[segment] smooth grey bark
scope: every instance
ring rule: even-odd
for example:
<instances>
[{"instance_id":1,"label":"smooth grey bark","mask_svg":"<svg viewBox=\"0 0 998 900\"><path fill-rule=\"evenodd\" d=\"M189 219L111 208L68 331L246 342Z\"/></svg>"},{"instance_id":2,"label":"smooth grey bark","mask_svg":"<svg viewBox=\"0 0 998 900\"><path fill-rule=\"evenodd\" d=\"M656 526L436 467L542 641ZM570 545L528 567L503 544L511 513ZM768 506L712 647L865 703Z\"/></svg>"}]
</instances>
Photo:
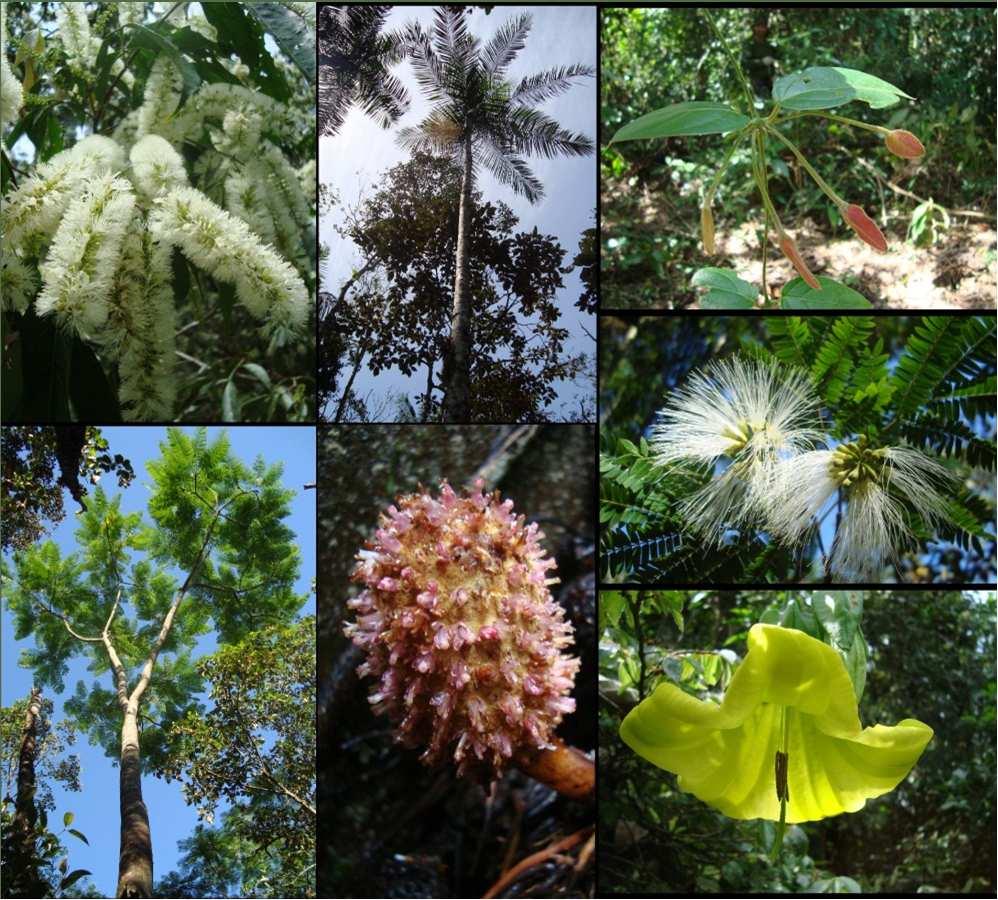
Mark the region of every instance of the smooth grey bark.
<instances>
[{"instance_id":1,"label":"smooth grey bark","mask_svg":"<svg viewBox=\"0 0 998 900\"><path fill-rule=\"evenodd\" d=\"M470 136L465 138L464 161L459 209L454 295L451 324L451 362L446 392L443 422L463 423L469 421L470 403L470 320L471 316L468 277L468 260L472 206L473 175L472 158L472 142Z\"/></svg>"},{"instance_id":2,"label":"smooth grey bark","mask_svg":"<svg viewBox=\"0 0 998 900\"><path fill-rule=\"evenodd\" d=\"M121 733L120 780L120 812L121 826L119 860L119 876L116 898L147 898L152 896L153 874L153 856L148 811L142 797L139 737L137 721L138 702L129 702L124 717Z\"/></svg>"}]
</instances>

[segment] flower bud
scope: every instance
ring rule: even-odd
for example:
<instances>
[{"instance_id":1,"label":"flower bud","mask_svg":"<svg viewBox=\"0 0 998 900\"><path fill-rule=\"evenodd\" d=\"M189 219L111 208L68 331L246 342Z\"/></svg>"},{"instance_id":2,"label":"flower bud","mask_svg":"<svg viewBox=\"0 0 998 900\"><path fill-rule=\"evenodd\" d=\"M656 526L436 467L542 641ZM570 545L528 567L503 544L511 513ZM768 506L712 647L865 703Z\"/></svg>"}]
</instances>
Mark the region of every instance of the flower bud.
<instances>
[{"instance_id":1,"label":"flower bud","mask_svg":"<svg viewBox=\"0 0 998 900\"><path fill-rule=\"evenodd\" d=\"M925 149L920 140L909 131L896 129L886 133L885 142L887 148L892 154L905 159L916 159L924 155Z\"/></svg>"},{"instance_id":2,"label":"flower bud","mask_svg":"<svg viewBox=\"0 0 998 900\"><path fill-rule=\"evenodd\" d=\"M788 234L782 233L780 240L780 247L785 256L789 259L798 273L811 288L818 291L822 289L821 284L811 272L801 256L794 240Z\"/></svg>"},{"instance_id":3,"label":"flower bud","mask_svg":"<svg viewBox=\"0 0 998 900\"><path fill-rule=\"evenodd\" d=\"M714 255L716 251L714 222L710 206L709 201L705 200L701 208L701 227L702 237L705 253L709 255Z\"/></svg>"},{"instance_id":4,"label":"flower bud","mask_svg":"<svg viewBox=\"0 0 998 900\"><path fill-rule=\"evenodd\" d=\"M842 212L844 219L863 241L880 252L886 252L887 248L886 239L876 224L865 212L862 208L855 204L849 204Z\"/></svg>"}]
</instances>

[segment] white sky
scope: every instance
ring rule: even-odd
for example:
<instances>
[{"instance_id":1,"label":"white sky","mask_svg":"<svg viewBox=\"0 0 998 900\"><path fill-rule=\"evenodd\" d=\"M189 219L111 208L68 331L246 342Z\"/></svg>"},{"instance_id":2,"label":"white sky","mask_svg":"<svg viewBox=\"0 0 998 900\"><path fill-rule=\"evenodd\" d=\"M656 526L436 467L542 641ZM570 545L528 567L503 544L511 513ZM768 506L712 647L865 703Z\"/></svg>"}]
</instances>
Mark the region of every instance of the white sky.
<instances>
[{"instance_id":1,"label":"white sky","mask_svg":"<svg viewBox=\"0 0 998 900\"><path fill-rule=\"evenodd\" d=\"M324 290L335 291L362 261L354 244L343 240L332 228L342 218L342 210L379 189L381 173L409 157L394 140L397 128L418 123L430 109L413 77L408 61L394 68L411 94L410 110L395 127L386 131L356 108L350 110L337 136L319 138L319 178L339 195L340 205L320 221L320 238L331 250ZM545 187L545 199L533 206L499 182L482 167L476 186L488 200L505 202L520 219L516 231L530 231L535 225L542 234L556 235L565 252L565 266L577 255L580 233L593 226L596 203L596 156L579 158L528 159L529 166ZM544 6L496 6L489 15L476 8L469 15L469 30L485 43L504 22L524 11L532 13L534 23L524 48L509 67L507 77L512 81L556 66L580 63L596 66L596 7ZM596 140L597 79L579 79L568 92L539 106L567 129L581 132ZM594 344L579 325L595 335L594 318L573 308L583 290L577 269L563 278L565 285L556 298L563 315L560 324L572 333L564 348L567 353L594 352ZM411 395L425 388L426 368L409 378L394 370L375 377L365 371L358 374L353 393L369 400L369 408L376 409L385 393L403 391ZM413 21L432 25L434 7L396 7L384 25L389 31ZM580 389L575 385L562 383L552 409L557 411L564 401L572 401ZM349 374L343 373L341 388Z\"/></svg>"}]
</instances>

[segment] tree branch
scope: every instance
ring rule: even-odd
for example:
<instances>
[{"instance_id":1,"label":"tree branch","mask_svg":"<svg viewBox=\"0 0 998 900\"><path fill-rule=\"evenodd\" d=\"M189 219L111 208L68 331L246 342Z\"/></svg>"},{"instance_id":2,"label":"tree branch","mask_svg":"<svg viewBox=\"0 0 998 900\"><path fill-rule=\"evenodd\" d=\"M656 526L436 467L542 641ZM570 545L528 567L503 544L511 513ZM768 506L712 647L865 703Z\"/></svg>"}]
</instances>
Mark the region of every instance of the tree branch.
<instances>
[{"instance_id":1,"label":"tree branch","mask_svg":"<svg viewBox=\"0 0 998 900\"><path fill-rule=\"evenodd\" d=\"M75 631L66 615L52 608L36 597L32 596L32 602L36 604L50 614L61 620L70 634L75 638L83 642L94 643L102 643L102 637L87 637L82 635Z\"/></svg>"}]
</instances>

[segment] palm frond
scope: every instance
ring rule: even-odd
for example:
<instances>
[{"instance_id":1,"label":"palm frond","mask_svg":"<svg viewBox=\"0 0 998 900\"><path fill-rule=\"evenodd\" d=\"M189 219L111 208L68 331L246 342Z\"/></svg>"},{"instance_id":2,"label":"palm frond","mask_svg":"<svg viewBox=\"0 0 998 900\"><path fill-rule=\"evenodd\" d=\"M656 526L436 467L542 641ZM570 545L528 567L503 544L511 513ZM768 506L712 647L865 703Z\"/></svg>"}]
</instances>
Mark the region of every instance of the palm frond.
<instances>
[{"instance_id":1,"label":"palm frond","mask_svg":"<svg viewBox=\"0 0 998 900\"><path fill-rule=\"evenodd\" d=\"M573 84L573 79L594 76L596 71L593 67L582 64L573 64L568 66L561 66L523 78L513 91L510 99L512 103L523 105L530 103L540 103L558 96L568 90Z\"/></svg>"},{"instance_id":2,"label":"palm frond","mask_svg":"<svg viewBox=\"0 0 998 900\"><path fill-rule=\"evenodd\" d=\"M524 160L506 151L499 145L485 137L480 135L476 144L477 156L482 165L490 171L500 183L507 185L516 193L523 196L532 204L543 198L544 190L540 181L532 172Z\"/></svg>"},{"instance_id":3,"label":"palm frond","mask_svg":"<svg viewBox=\"0 0 998 900\"><path fill-rule=\"evenodd\" d=\"M490 75L501 75L516 56L523 49L532 24L532 15L525 13L504 23L482 50L481 57L484 69Z\"/></svg>"},{"instance_id":4,"label":"palm frond","mask_svg":"<svg viewBox=\"0 0 998 900\"><path fill-rule=\"evenodd\" d=\"M583 156L591 154L594 149L594 142L587 136L564 129L552 118L539 110L522 107L513 107L508 116L501 126L506 135L509 148L526 155L537 155L550 158L560 155Z\"/></svg>"}]
</instances>

